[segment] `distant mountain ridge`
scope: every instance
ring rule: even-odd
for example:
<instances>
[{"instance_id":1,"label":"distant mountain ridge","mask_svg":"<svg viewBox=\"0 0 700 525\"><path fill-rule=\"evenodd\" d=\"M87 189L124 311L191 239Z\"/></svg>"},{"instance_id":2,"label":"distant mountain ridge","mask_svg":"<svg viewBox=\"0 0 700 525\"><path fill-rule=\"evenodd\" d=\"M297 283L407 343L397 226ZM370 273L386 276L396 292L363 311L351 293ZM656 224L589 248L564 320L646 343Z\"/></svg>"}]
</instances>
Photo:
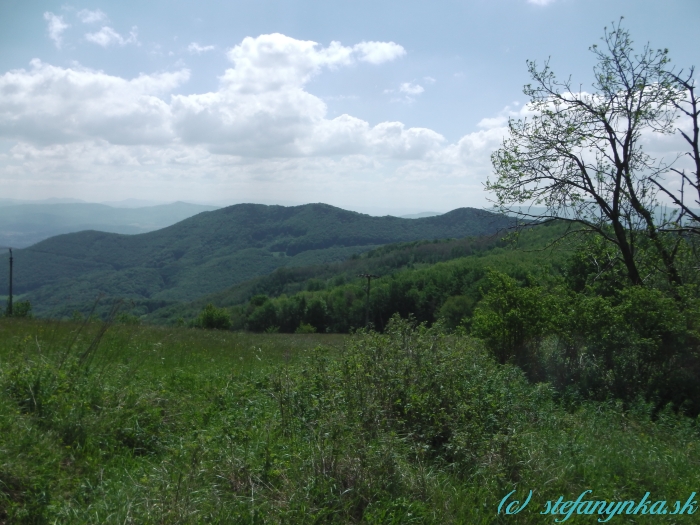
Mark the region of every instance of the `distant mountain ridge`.
<instances>
[{"instance_id":1,"label":"distant mountain ridge","mask_svg":"<svg viewBox=\"0 0 700 525\"><path fill-rule=\"evenodd\" d=\"M400 218L413 219L423 218L437 216L443 214L439 212L433 212L427 211L429 212L423 212L411 214L403 215L400 216Z\"/></svg>"},{"instance_id":2,"label":"distant mountain ridge","mask_svg":"<svg viewBox=\"0 0 700 525\"><path fill-rule=\"evenodd\" d=\"M202 295L215 292L257 276L269 274L277 268L321 264L343 260L354 254L385 244L426 239L455 238L493 234L513 225L512 218L472 208L461 208L439 216L419 219L403 219L389 216L374 217L321 204L312 204L291 207L241 204L202 213L163 229L139 235L124 235L94 231L88 231L56 236L15 252L15 292L30 299L39 313L86 304L99 293L111 296L158 301L192 300Z\"/></svg>"},{"instance_id":3,"label":"distant mountain ridge","mask_svg":"<svg viewBox=\"0 0 700 525\"><path fill-rule=\"evenodd\" d=\"M133 208L119 208L103 204L76 202L45 202L33 203L13 202L6 200L4 205L0 205L0 246L8 246L23 248L57 235L87 230L96 230L114 233L129 234L145 233L166 227L199 213L218 209L214 207L180 202L162 205Z\"/></svg>"},{"instance_id":4,"label":"distant mountain ridge","mask_svg":"<svg viewBox=\"0 0 700 525\"><path fill-rule=\"evenodd\" d=\"M0 206L4 206L28 204L38 205L59 204L70 204L77 203L84 204L88 202L79 199L71 198L53 198L34 200L30 200L7 198L0 198Z\"/></svg>"}]
</instances>

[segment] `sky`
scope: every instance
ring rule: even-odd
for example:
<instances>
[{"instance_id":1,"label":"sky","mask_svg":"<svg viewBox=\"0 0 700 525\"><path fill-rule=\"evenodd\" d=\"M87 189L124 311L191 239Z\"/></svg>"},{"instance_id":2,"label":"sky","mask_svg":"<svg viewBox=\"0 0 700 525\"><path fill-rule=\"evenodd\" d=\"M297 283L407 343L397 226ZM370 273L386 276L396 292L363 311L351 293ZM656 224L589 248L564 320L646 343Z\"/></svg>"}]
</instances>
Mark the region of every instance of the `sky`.
<instances>
[{"instance_id":1,"label":"sky","mask_svg":"<svg viewBox=\"0 0 700 525\"><path fill-rule=\"evenodd\" d=\"M589 49L620 16L639 48L648 42L655 48L667 48L677 69L700 64L700 2L696 0L377 0L115 1L72 2L0 0L0 198L30 199L75 198L93 202L139 199L160 202L183 201L223 205L245 202L290 205L320 202L375 215L449 211L462 206L489 207L492 196L483 187L492 170L490 156L506 135L507 118L521 116L527 100L521 89L529 80L525 60L547 61L561 79L570 76L575 85L590 86L594 59Z\"/></svg>"}]
</instances>

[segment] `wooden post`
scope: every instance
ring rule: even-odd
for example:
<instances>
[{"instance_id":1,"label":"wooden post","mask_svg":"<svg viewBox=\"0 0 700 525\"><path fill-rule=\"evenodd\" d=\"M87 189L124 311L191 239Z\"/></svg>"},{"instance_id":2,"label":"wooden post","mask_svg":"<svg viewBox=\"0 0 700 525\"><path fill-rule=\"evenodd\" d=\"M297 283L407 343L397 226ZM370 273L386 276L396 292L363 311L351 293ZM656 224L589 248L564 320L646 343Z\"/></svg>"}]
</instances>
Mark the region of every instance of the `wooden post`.
<instances>
[{"instance_id":1,"label":"wooden post","mask_svg":"<svg viewBox=\"0 0 700 525\"><path fill-rule=\"evenodd\" d=\"M9 250L10 255L9 262L9 297L7 311L10 318L13 314L13 291L12 287L13 283L13 261L12 250L10 247Z\"/></svg>"},{"instance_id":2,"label":"wooden post","mask_svg":"<svg viewBox=\"0 0 700 525\"><path fill-rule=\"evenodd\" d=\"M371 274L359 274L358 277L367 278L367 285L366 306L365 327L368 328L369 326L369 301L370 297L371 279L374 278L378 278L379 276Z\"/></svg>"}]
</instances>

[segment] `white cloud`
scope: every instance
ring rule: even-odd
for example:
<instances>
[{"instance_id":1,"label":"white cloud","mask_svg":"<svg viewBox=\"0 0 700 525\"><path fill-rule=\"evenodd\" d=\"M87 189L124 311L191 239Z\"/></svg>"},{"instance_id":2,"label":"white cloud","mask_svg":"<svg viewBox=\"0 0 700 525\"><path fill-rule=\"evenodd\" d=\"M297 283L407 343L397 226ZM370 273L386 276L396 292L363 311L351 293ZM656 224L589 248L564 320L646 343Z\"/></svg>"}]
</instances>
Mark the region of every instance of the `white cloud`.
<instances>
[{"instance_id":1,"label":"white cloud","mask_svg":"<svg viewBox=\"0 0 700 525\"><path fill-rule=\"evenodd\" d=\"M92 11L87 9L83 9L76 14L82 23L88 24L102 21L107 19L106 14L99 9Z\"/></svg>"},{"instance_id":2,"label":"white cloud","mask_svg":"<svg viewBox=\"0 0 700 525\"><path fill-rule=\"evenodd\" d=\"M402 46L393 42L377 42L372 41L368 42L362 42L354 46L352 50L359 55L359 60L377 65L403 56L407 53Z\"/></svg>"},{"instance_id":3,"label":"white cloud","mask_svg":"<svg viewBox=\"0 0 700 525\"><path fill-rule=\"evenodd\" d=\"M57 48L60 48L62 44L62 34L70 26L64 22L62 17L46 11L43 16L47 23L47 28L49 36Z\"/></svg>"},{"instance_id":4,"label":"white cloud","mask_svg":"<svg viewBox=\"0 0 700 525\"><path fill-rule=\"evenodd\" d=\"M224 84L230 89L247 93L251 92L274 91L283 87L302 86L325 67L332 68L351 64L353 60L353 49L342 45L338 42L333 42L326 48L319 48L316 42L298 40L276 33L277 34L262 35L256 38L246 37L241 44L228 51L227 56L234 64L234 68L227 70L222 78Z\"/></svg>"},{"instance_id":5,"label":"white cloud","mask_svg":"<svg viewBox=\"0 0 700 525\"><path fill-rule=\"evenodd\" d=\"M135 44L139 45L137 34L136 27L133 27L128 38L125 38L109 26L103 26L100 30L94 33L89 33L85 34L86 40L99 45L103 47L107 47L111 45L115 45L124 46L128 44Z\"/></svg>"},{"instance_id":6,"label":"white cloud","mask_svg":"<svg viewBox=\"0 0 700 525\"><path fill-rule=\"evenodd\" d=\"M398 90L390 89L385 89L382 93L387 94L398 93L404 95L397 97L391 98L389 102L396 103L412 104L415 100L414 96L419 95L425 91L424 87L412 81L410 82L405 82L400 84Z\"/></svg>"},{"instance_id":7,"label":"white cloud","mask_svg":"<svg viewBox=\"0 0 700 525\"><path fill-rule=\"evenodd\" d=\"M423 128L406 128L401 122L384 122L374 127L369 134L371 143L378 153L401 159L419 159L439 149L445 141L443 136L429 129Z\"/></svg>"},{"instance_id":8,"label":"white cloud","mask_svg":"<svg viewBox=\"0 0 700 525\"><path fill-rule=\"evenodd\" d=\"M408 82L400 84L399 91L408 95L417 95L422 93L425 91L423 87L413 82Z\"/></svg>"},{"instance_id":9,"label":"white cloud","mask_svg":"<svg viewBox=\"0 0 700 525\"><path fill-rule=\"evenodd\" d=\"M203 147L215 154L259 158L310 157L327 155L370 154L388 158L418 158L437 147L445 139L430 130L405 128L399 123L381 123L372 127L366 122L347 115L331 120L327 119L327 107L323 100L305 90L306 84L324 69L332 69L354 64L358 55L355 49L333 41L325 48L314 42L298 40L279 34L247 38L226 53L234 66L223 72L217 91L184 95L168 94L189 77L188 70L143 76L130 80L79 67L61 68L33 60L31 69L11 71L0 77L0 92L6 95L0 102L0 135L44 145L77 142L91 138L115 144L184 144L194 147ZM100 33L90 36L91 40L103 46L128 42L110 28L104 26ZM423 88L407 82L407 92L417 93ZM380 49L382 43L371 43Z\"/></svg>"},{"instance_id":10,"label":"white cloud","mask_svg":"<svg viewBox=\"0 0 700 525\"><path fill-rule=\"evenodd\" d=\"M351 49L334 42L322 49L314 42L296 40L279 34L245 38L242 43L228 51L227 56L235 64L220 77L220 88L217 92L189 95L179 95L172 98L173 123L181 139L188 144L207 144L212 151L226 154L267 157L300 155L299 142L312 133L313 127L324 119L327 105L320 99L304 90L304 85L324 67L337 67L351 62Z\"/></svg>"},{"instance_id":11,"label":"white cloud","mask_svg":"<svg viewBox=\"0 0 700 525\"><path fill-rule=\"evenodd\" d=\"M215 49L215 46L211 45L207 46L202 46L195 42L191 42L193 43L190 43L187 49L190 54L200 54L203 52L211 51Z\"/></svg>"},{"instance_id":12,"label":"white cloud","mask_svg":"<svg viewBox=\"0 0 700 525\"><path fill-rule=\"evenodd\" d=\"M489 171L489 154L502 138L502 128L490 128L468 135L455 144L449 144L443 136L431 129L406 127L402 122L371 123L348 114L330 119L325 101L306 90L310 80L324 70L357 65L366 55L336 41L324 46L278 34L247 38L226 53L233 65L220 76L218 89L206 93L172 94L190 77L187 69L127 79L74 65L66 69L34 60L29 69L12 70L0 76L0 140L16 141L9 153L0 153L0 181L25 179L48 185L50 180L93 180L93 184L127 185L134 187L186 188L189 196L204 178L220 191L246 191L252 182L269 193L268 198L300 191L301 199L322 198L319 188L343 188L342 194L362 193L371 180L379 195L400 183L407 199L419 199L424 182L440 177L458 182L483 180ZM418 95L424 87L409 81L396 88L404 95Z\"/></svg>"},{"instance_id":13,"label":"white cloud","mask_svg":"<svg viewBox=\"0 0 700 525\"><path fill-rule=\"evenodd\" d=\"M307 90L310 79L328 69L358 65L360 56L354 47L334 42L326 47L276 34L247 38L226 53L232 65L220 75L218 88L210 92L172 95L189 78L188 70L123 78L75 65L65 68L34 61L28 69L12 70L0 76L0 188L22 188L35 193L56 187L63 193L74 187L73 197L91 198L82 189L91 188L100 199L130 197L136 192L165 199L218 200L234 195L236 199L296 202L324 201L346 206L360 202L380 208L387 199L420 209L484 204L482 183L492 172L490 156L507 134L507 119L531 116L528 106L513 103L479 122L478 129L451 143L434 130L408 127L400 122L372 123L348 114L330 119L325 102ZM682 149L675 140L644 136L650 152L661 155ZM405 82L394 89L396 96L418 95L429 83L425 77L419 82Z\"/></svg>"},{"instance_id":14,"label":"white cloud","mask_svg":"<svg viewBox=\"0 0 700 525\"><path fill-rule=\"evenodd\" d=\"M331 120L323 120L314 127L310 136L299 142L300 149L305 153L311 155L370 155L378 158L405 159L420 159L441 148L445 141L443 136L431 130L423 128L406 128L401 122L384 122L372 127L365 121L346 114Z\"/></svg>"},{"instance_id":15,"label":"white cloud","mask_svg":"<svg viewBox=\"0 0 700 525\"><path fill-rule=\"evenodd\" d=\"M310 156L329 154L347 154L369 151L379 154L406 156L417 155L427 149L418 143L411 130L406 130L400 138L406 142L401 147L375 136L380 128L371 129L367 123L346 115L330 121L326 119L327 108L323 100L305 91L304 86L324 68L332 69L349 65L355 61L356 47L348 47L333 41L325 48L312 41L300 41L278 33L246 38L226 54L235 66L225 71L218 91L211 93L173 97L172 106L175 128L182 140L189 144L204 143L214 152L237 155L265 157ZM383 43L371 43L377 48Z\"/></svg>"},{"instance_id":16,"label":"white cloud","mask_svg":"<svg viewBox=\"0 0 700 525\"><path fill-rule=\"evenodd\" d=\"M167 93L188 79L188 70L150 75L142 75L129 81L97 71L75 68L65 69L33 60L29 70L14 70L0 75L0 136L42 145L76 142L93 139L102 139L114 144L164 143L173 140L170 106L158 96Z\"/></svg>"},{"instance_id":17,"label":"white cloud","mask_svg":"<svg viewBox=\"0 0 700 525\"><path fill-rule=\"evenodd\" d=\"M555 2L557 0L526 0L531 4L541 6L546 6Z\"/></svg>"},{"instance_id":18,"label":"white cloud","mask_svg":"<svg viewBox=\"0 0 700 525\"><path fill-rule=\"evenodd\" d=\"M510 118L518 119L530 117L535 114L530 108L529 104L526 104L515 110L509 106L504 107L498 114L492 117L487 117L480 120L477 126L483 129L489 130L494 129L506 129ZM517 108L520 104L517 100L511 104Z\"/></svg>"}]
</instances>

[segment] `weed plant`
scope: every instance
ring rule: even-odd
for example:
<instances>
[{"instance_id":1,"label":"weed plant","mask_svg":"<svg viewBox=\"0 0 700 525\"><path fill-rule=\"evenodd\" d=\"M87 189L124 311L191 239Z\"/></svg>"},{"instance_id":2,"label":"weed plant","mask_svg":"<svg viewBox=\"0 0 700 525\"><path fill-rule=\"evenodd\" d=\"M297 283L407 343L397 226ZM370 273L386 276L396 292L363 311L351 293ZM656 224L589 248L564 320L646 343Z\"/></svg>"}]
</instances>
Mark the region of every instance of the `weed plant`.
<instances>
[{"instance_id":1,"label":"weed plant","mask_svg":"<svg viewBox=\"0 0 700 525\"><path fill-rule=\"evenodd\" d=\"M654 499L685 500L699 485L697 449L700 441L694 420L662 410L652 422L649 407L639 402L626 411L612 402L559 406L548 384L530 385L518 367L498 364L484 349L468 338L394 319L383 334L361 333L350 336L319 334L253 334L133 325L4 319L0 320L0 523L124 524L189 523L273 524L350 523L383 524L424 523L553 523L555 518L538 514L546 500L575 499L583 490L592 489L597 499L640 499L648 490ZM529 508L507 519L496 514L499 500L512 490L535 492ZM635 523L672 522L658 516L636 517ZM688 523L695 517L678 515L673 523ZM610 521L627 522L624 515Z\"/></svg>"}]
</instances>

